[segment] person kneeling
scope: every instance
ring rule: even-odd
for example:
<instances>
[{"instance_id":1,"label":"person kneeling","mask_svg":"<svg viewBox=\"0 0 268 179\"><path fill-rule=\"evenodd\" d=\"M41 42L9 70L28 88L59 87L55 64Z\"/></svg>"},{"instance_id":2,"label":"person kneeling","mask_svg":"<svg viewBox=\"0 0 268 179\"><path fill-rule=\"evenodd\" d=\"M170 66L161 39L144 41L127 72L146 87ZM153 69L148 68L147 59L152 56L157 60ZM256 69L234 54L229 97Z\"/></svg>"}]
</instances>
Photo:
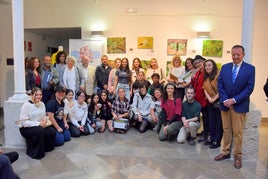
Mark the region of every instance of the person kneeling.
<instances>
[{"instance_id":1,"label":"person kneeling","mask_svg":"<svg viewBox=\"0 0 268 179\"><path fill-rule=\"evenodd\" d=\"M186 89L186 95L187 101L183 102L182 107L182 115L183 127L181 128L179 133L177 137L177 142L180 143L184 143L186 139L190 132L190 139L189 143L191 146L195 145L196 132L200 126L199 118L200 116L201 106L195 99L195 92L193 88L190 87Z\"/></svg>"},{"instance_id":2,"label":"person kneeling","mask_svg":"<svg viewBox=\"0 0 268 179\"><path fill-rule=\"evenodd\" d=\"M132 120L137 124L138 129L140 133L144 133L147 129L150 123L149 119L151 119L150 112L150 107L153 102L152 99L151 95L147 93L148 87L145 83L141 83L139 87L139 93L136 93L134 97L133 102L131 106L133 116Z\"/></svg>"}]
</instances>

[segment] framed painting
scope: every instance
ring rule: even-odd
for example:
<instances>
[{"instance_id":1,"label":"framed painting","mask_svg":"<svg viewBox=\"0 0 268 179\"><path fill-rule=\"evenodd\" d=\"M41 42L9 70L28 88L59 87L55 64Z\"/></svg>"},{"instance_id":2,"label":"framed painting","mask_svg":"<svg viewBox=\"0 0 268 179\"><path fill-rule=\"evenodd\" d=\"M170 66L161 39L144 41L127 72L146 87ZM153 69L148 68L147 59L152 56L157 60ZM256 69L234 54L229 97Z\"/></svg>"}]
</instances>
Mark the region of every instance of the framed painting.
<instances>
[{"instance_id":1,"label":"framed painting","mask_svg":"<svg viewBox=\"0 0 268 179\"><path fill-rule=\"evenodd\" d=\"M203 40L203 45L202 56L213 57L222 57L223 45L223 41L221 40Z\"/></svg>"},{"instance_id":2,"label":"framed painting","mask_svg":"<svg viewBox=\"0 0 268 179\"><path fill-rule=\"evenodd\" d=\"M183 56L187 55L187 39L168 39L167 42L167 54L170 55L175 55L177 54Z\"/></svg>"},{"instance_id":3,"label":"framed painting","mask_svg":"<svg viewBox=\"0 0 268 179\"><path fill-rule=\"evenodd\" d=\"M140 49L153 49L153 37L138 37L138 43L137 48Z\"/></svg>"},{"instance_id":4,"label":"framed painting","mask_svg":"<svg viewBox=\"0 0 268 179\"><path fill-rule=\"evenodd\" d=\"M92 67L93 66L97 67L101 62L100 57L101 59L101 54L103 54L102 49L102 41L100 40L95 40L77 39L69 39L69 54L74 57L76 58L78 64L81 64L81 60L82 56L87 56L89 59L89 63Z\"/></svg>"},{"instance_id":5,"label":"framed painting","mask_svg":"<svg viewBox=\"0 0 268 179\"><path fill-rule=\"evenodd\" d=\"M116 37L112 38L107 38L107 53L126 53L126 38L124 37Z\"/></svg>"}]
</instances>

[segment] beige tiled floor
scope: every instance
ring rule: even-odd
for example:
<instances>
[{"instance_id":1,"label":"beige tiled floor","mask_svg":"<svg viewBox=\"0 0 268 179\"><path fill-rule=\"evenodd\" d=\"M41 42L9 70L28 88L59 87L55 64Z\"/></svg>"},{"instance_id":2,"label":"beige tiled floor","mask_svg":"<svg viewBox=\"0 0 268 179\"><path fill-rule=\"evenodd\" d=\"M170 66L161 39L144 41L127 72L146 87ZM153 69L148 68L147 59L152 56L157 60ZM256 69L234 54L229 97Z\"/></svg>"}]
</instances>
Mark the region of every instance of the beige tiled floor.
<instances>
[{"instance_id":1,"label":"beige tiled floor","mask_svg":"<svg viewBox=\"0 0 268 179\"><path fill-rule=\"evenodd\" d=\"M78 138L74 138L63 146L56 148L53 152L47 153L45 158L41 160L34 160L25 155L25 149L16 149L20 155L20 159L13 164L14 171L23 179L50 179L65 178L69 179L106 178L112 178L116 179L127 178L150 178L154 179L161 178L165 179L168 178L215 178L219 179L224 178L246 178L250 179L255 178L268 178L267 168L268 170L268 122L264 122L260 128L260 140L258 158L257 162L253 161L244 161L242 169L238 170L233 168L233 160L229 159L221 162L216 162L212 159L219 153L219 149L210 149L199 142L194 148L186 144L178 144L174 141L168 142L160 142L155 132L149 131L143 134L138 133L135 129L131 129L126 135L106 132L102 134L98 134ZM15 149L6 149L10 151Z\"/></svg>"}]
</instances>

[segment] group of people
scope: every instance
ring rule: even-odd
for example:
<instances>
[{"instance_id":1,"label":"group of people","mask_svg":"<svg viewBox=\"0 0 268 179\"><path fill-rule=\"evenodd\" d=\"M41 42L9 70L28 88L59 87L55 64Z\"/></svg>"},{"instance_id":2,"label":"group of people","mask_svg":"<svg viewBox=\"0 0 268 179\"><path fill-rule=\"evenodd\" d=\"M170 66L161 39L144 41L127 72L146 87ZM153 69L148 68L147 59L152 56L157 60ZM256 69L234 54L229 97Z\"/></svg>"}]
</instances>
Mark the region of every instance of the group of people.
<instances>
[{"instance_id":1,"label":"group of people","mask_svg":"<svg viewBox=\"0 0 268 179\"><path fill-rule=\"evenodd\" d=\"M26 82L27 92L31 95L31 99L22 106L19 124L22 136L26 139L27 153L30 157L37 159L43 158L46 152L51 151L56 146L62 145L73 137L92 134L96 132L104 132L107 127L110 132L126 133L129 126L136 127L141 134L149 129L156 130L160 141L177 138L178 143L184 143L187 139L190 145L195 145L196 141L203 142L211 148L217 148L221 145L222 153L215 158L216 162L230 157L232 137L234 137L234 148L235 168L241 168L242 146L242 131L245 115L249 110L249 97L253 90L255 77L255 67L242 61L245 54L243 46L235 45L232 49L232 56L233 62L226 64L219 70L215 61L210 59L206 60L198 54L194 59L187 58L183 67L180 55L175 55L172 59L168 75L158 66L157 59L151 59L149 69L143 69L139 58L133 59L132 70L127 58L116 58L113 70L108 64L108 58L105 54L101 58L101 64L96 69L89 66L89 59L85 55L81 59L81 66L77 65L74 58L66 55L64 51L57 53L56 64L52 65L50 56L44 57L42 68L38 58L34 57L30 59L26 74ZM201 118L203 122L203 131L197 140L197 131L200 127ZM127 121L123 128L118 127L114 122ZM202 118L199 117L202 112Z\"/></svg>"}]
</instances>

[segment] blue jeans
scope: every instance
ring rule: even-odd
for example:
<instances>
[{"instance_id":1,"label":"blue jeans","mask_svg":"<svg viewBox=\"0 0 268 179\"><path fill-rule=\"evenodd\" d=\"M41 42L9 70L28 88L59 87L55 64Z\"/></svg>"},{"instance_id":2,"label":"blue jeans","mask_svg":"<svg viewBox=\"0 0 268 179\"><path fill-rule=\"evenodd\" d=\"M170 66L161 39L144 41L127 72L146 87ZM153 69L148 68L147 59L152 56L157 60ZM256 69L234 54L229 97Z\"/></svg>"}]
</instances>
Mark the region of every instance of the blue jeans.
<instances>
[{"instance_id":1,"label":"blue jeans","mask_svg":"<svg viewBox=\"0 0 268 179\"><path fill-rule=\"evenodd\" d=\"M102 127L102 125L101 121L97 121L95 124L96 126L96 130L88 123L85 124L87 125L89 129L89 133L92 134L94 134L96 131L97 130Z\"/></svg>"},{"instance_id":2,"label":"blue jeans","mask_svg":"<svg viewBox=\"0 0 268 179\"><path fill-rule=\"evenodd\" d=\"M60 146L64 144L64 142L70 141L71 139L71 135L69 130L67 129L65 129L65 128L63 120L56 120L59 126L60 127L64 130L63 131L62 133L58 132L55 128L56 133L55 140L55 144L56 146Z\"/></svg>"},{"instance_id":3,"label":"blue jeans","mask_svg":"<svg viewBox=\"0 0 268 179\"><path fill-rule=\"evenodd\" d=\"M64 142L70 141L71 139L71 135L69 130L67 129L63 129L63 131L64 132L60 133L56 130L55 143L56 146L60 146L64 144Z\"/></svg>"}]
</instances>

